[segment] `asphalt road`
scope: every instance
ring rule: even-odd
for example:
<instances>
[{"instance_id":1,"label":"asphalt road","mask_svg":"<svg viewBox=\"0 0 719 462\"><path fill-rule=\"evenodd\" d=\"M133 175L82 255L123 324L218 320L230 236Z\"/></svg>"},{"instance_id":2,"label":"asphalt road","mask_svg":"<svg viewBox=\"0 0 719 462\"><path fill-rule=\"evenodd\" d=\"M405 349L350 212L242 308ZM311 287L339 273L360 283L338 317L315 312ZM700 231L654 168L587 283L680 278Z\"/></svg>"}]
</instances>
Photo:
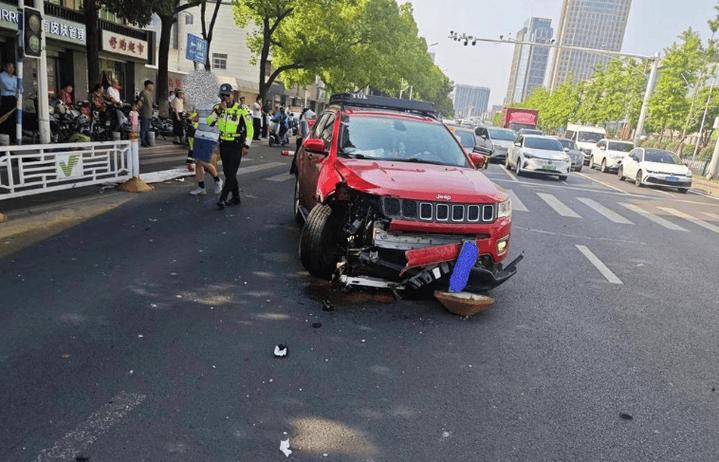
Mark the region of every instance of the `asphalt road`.
<instances>
[{"instance_id":1,"label":"asphalt road","mask_svg":"<svg viewBox=\"0 0 719 462\"><path fill-rule=\"evenodd\" d=\"M292 181L278 149L256 148L241 169L243 205L220 212L213 209L214 197L190 198L191 180L169 182L110 211L0 260L0 461L73 460L79 453L93 461L284 461L279 441L290 438L291 460L373 461L716 460L719 453L719 364L716 335L719 330L719 201L699 195L640 188L595 171L571 176L568 181L513 176L494 164L486 173L515 197L512 254L526 253L517 275L494 292L498 303L489 311L466 321L448 313L432 300L391 302L333 295L336 309L328 313L320 307L327 290L310 280L295 257L299 232L291 216ZM290 348L286 359L273 358L273 348L281 342Z\"/></svg>"}]
</instances>

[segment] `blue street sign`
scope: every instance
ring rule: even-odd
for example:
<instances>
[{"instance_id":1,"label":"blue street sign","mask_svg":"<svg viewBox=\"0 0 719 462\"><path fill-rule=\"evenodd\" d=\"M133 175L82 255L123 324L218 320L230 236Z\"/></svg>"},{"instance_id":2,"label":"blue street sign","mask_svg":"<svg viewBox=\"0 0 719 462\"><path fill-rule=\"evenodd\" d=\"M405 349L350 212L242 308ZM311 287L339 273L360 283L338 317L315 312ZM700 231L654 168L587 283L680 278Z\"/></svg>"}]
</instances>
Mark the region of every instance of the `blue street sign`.
<instances>
[{"instance_id":1,"label":"blue street sign","mask_svg":"<svg viewBox=\"0 0 719 462\"><path fill-rule=\"evenodd\" d=\"M187 36L186 59L202 64L206 63L207 58L208 46L207 41L198 36L188 33Z\"/></svg>"}]
</instances>

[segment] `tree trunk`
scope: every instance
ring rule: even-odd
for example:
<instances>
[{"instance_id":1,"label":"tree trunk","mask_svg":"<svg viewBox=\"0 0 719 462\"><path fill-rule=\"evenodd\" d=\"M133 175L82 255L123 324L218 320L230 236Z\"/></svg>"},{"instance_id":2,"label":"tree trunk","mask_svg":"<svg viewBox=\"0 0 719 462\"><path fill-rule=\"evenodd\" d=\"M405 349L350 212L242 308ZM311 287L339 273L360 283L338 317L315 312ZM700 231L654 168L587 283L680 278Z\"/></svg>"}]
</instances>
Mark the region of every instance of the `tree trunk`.
<instances>
[{"instance_id":1,"label":"tree trunk","mask_svg":"<svg viewBox=\"0 0 719 462\"><path fill-rule=\"evenodd\" d=\"M168 106L168 57L171 34L171 29L175 19L175 14L171 15L164 15L160 16L161 24L161 29L158 53L158 75L156 85L156 95L159 108L159 112L161 116L166 117L169 115Z\"/></svg>"},{"instance_id":2,"label":"tree trunk","mask_svg":"<svg viewBox=\"0 0 719 462\"><path fill-rule=\"evenodd\" d=\"M213 37L213 32L215 24L219 11L222 2L216 1L212 16L210 22L209 27L206 27L205 13L206 9L205 6L207 2L203 2L201 6L202 26L203 39L207 40L207 56L205 66L206 70L210 71L212 66L211 61L211 54L210 50Z\"/></svg>"},{"instance_id":3,"label":"tree trunk","mask_svg":"<svg viewBox=\"0 0 719 462\"><path fill-rule=\"evenodd\" d=\"M259 86L258 93L264 102L268 87L265 81L266 79L266 69L269 56L271 41L271 34L269 17L263 17L263 44L260 55L260 67Z\"/></svg>"},{"instance_id":4,"label":"tree trunk","mask_svg":"<svg viewBox=\"0 0 719 462\"><path fill-rule=\"evenodd\" d=\"M100 77L99 54L98 9L96 0L87 0L84 4L84 8L86 32L86 52L87 56L88 84L88 91L95 85L100 83Z\"/></svg>"}]
</instances>

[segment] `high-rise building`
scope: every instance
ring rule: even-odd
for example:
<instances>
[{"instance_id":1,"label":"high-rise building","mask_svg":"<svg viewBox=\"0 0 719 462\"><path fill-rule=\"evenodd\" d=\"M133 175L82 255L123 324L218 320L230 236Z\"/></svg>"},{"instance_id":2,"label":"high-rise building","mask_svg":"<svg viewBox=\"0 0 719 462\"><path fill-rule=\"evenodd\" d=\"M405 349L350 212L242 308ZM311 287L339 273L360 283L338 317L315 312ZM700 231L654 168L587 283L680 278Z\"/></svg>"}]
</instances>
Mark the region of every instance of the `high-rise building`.
<instances>
[{"instance_id":1,"label":"high-rise building","mask_svg":"<svg viewBox=\"0 0 719 462\"><path fill-rule=\"evenodd\" d=\"M544 84L549 56L549 48L526 45L515 45L513 60L505 103L509 105L513 103L522 101L531 94L534 89ZM526 21L524 27L518 32L515 39L519 42L549 43L554 35L550 19L532 17Z\"/></svg>"},{"instance_id":2,"label":"high-rise building","mask_svg":"<svg viewBox=\"0 0 719 462\"><path fill-rule=\"evenodd\" d=\"M453 103L454 101L455 116L459 118L469 118L477 116L487 111L489 103L490 89L486 87L479 87L467 85L461 85L459 84L455 86Z\"/></svg>"},{"instance_id":3,"label":"high-rise building","mask_svg":"<svg viewBox=\"0 0 719 462\"><path fill-rule=\"evenodd\" d=\"M559 27L557 41L559 45L582 47L614 51L620 51L622 45L631 4L631 0L564 0ZM576 81L584 80L591 76L598 65L604 64L608 61L609 57L595 53L571 50L556 49L552 65L551 75L549 80L551 89L556 88L567 80L570 76Z\"/></svg>"}]
</instances>

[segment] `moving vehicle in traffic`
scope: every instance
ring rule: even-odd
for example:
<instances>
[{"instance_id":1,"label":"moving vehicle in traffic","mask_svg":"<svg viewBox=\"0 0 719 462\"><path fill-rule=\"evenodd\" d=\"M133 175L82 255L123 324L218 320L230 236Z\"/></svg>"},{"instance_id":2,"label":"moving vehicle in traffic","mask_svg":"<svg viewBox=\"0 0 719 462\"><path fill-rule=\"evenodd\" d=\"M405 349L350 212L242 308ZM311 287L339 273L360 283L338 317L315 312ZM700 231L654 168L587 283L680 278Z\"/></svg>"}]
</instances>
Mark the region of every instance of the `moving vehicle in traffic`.
<instances>
[{"instance_id":1,"label":"moving vehicle in traffic","mask_svg":"<svg viewBox=\"0 0 719 462\"><path fill-rule=\"evenodd\" d=\"M573 140L584 154L585 158L584 163L588 165L594 148L597 142L606 137L606 130L601 127L577 125L575 124L568 124L564 136L565 138Z\"/></svg>"},{"instance_id":2,"label":"moving vehicle in traffic","mask_svg":"<svg viewBox=\"0 0 719 462\"><path fill-rule=\"evenodd\" d=\"M602 139L593 148L589 163L590 170L599 167L601 172L605 173L610 171L615 172L617 171L628 154L634 148L634 144L630 142L618 140Z\"/></svg>"},{"instance_id":3,"label":"moving vehicle in traffic","mask_svg":"<svg viewBox=\"0 0 719 462\"><path fill-rule=\"evenodd\" d=\"M583 154L576 145L576 143L572 140L564 138L557 138L557 139L563 147L565 152L569 155L571 162L571 169L574 171L581 172L584 162L584 156Z\"/></svg>"},{"instance_id":4,"label":"moving vehicle in traffic","mask_svg":"<svg viewBox=\"0 0 719 462\"><path fill-rule=\"evenodd\" d=\"M649 185L657 185L676 189L680 192L687 193L692 184L692 172L687 166L683 164L677 155L667 150L640 147L632 150L618 169L618 175L621 180L627 179L633 180L638 187Z\"/></svg>"},{"instance_id":5,"label":"moving vehicle in traffic","mask_svg":"<svg viewBox=\"0 0 719 462\"><path fill-rule=\"evenodd\" d=\"M299 249L301 262L311 275L332 280L346 286L366 286L399 290L441 286L446 284L460 254L469 243L477 246L478 254L471 270L470 284L474 290L490 290L513 276L521 256L507 266L502 264L508 255L511 232L511 204L508 196L480 171L486 158L480 154L467 152L444 124L439 120L433 103L348 93L335 95L298 152L294 200L294 216L303 225Z\"/></svg>"},{"instance_id":6,"label":"moving vehicle in traffic","mask_svg":"<svg viewBox=\"0 0 719 462\"><path fill-rule=\"evenodd\" d=\"M569 155L565 152L564 148L556 138L545 136L528 135L518 137L508 154L505 166L508 170L515 169L518 176L528 172L556 176L561 180L566 180L571 169L571 160Z\"/></svg>"},{"instance_id":7,"label":"moving vehicle in traffic","mask_svg":"<svg viewBox=\"0 0 719 462\"><path fill-rule=\"evenodd\" d=\"M481 154L489 158L492 153L491 145L483 139L476 136L474 130L470 127L465 126L447 125L450 130L457 138L462 146L469 152L473 152ZM485 162L484 168L488 167L489 162Z\"/></svg>"},{"instance_id":8,"label":"moving vehicle in traffic","mask_svg":"<svg viewBox=\"0 0 719 462\"><path fill-rule=\"evenodd\" d=\"M543 136L544 132L539 129L535 129L523 128L517 131L517 136L532 135Z\"/></svg>"},{"instance_id":9,"label":"moving vehicle in traffic","mask_svg":"<svg viewBox=\"0 0 719 462\"><path fill-rule=\"evenodd\" d=\"M490 162L504 163L506 160L508 150L511 148L516 138L516 133L510 129L491 127L484 128L492 145L492 152Z\"/></svg>"},{"instance_id":10,"label":"moving vehicle in traffic","mask_svg":"<svg viewBox=\"0 0 719 462\"><path fill-rule=\"evenodd\" d=\"M538 111L533 109L516 108L507 107L503 109L501 126L515 131L515 132L523 128L529 129L533 129L537 127L538 119Z\"/></svg>"}]
</instances>

